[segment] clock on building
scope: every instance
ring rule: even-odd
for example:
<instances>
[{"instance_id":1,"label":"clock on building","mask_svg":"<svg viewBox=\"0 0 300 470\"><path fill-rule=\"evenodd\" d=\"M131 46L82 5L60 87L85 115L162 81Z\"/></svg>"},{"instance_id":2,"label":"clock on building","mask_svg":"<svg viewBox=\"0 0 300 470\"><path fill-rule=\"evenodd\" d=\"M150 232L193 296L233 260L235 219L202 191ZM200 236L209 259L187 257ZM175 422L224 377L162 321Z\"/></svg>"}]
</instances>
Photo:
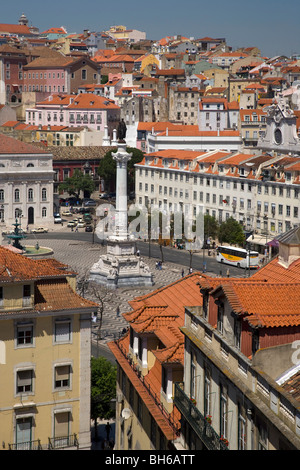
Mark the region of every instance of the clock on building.
<instances>
[{"instance_id":1,"label":"clock on building","mask_svg":"<svg viewBox=\"0 0 300 470\"><path fill-rule=\"evenodd\" d=\"M274 132L274 137L276 145L277 144L281 144L282 142L282 133L280 129L278 128L276 128Z\"/></svg>"}]
</instances>

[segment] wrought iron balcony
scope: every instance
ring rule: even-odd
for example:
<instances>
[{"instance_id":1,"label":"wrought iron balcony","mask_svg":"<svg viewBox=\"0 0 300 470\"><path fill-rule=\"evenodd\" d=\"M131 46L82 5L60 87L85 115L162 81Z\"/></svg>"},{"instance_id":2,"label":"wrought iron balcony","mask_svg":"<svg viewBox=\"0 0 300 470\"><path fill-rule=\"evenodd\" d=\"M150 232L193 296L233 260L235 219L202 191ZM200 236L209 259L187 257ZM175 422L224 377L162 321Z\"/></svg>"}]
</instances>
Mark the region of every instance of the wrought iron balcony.
<instances>
[{"instance_id":1,"label":"wrought iron balcony","mask_svg":"<svg viewBox=\"0 0 300 470\"><path fill-rule=\"evenodd\" d=\"M42 448L40 440L36 440L34 441L30 441L19 443L12 444L8 444L9 448L9 450L41 450Z\"/></svg>"},{"instance_id":2,"label":"wrought iron balcony","mask_svg":"<svg viewBox=\"0 0 300 470\"><path fill-rule=\"evenodd\" d=\"M207 421L198 409L184 392L181 387L179 383L175 383L175 389L174 404L178 409L197 435L204 445L208 450L228 450L227 444L221 440L221 438Z\"/></svg>"},{"instance_id":3,"label":"wrought iron balcony","mask_svg":"<svg viewBox=\"0 0 300 470\"><path fill-rule=\"evenodd\" d=\"M60 437L48 438L48 449L50 450L67 448L72 447L77 447L77 449L79 445L76 433L71 435Z\"/></svg>"}]
</instances>

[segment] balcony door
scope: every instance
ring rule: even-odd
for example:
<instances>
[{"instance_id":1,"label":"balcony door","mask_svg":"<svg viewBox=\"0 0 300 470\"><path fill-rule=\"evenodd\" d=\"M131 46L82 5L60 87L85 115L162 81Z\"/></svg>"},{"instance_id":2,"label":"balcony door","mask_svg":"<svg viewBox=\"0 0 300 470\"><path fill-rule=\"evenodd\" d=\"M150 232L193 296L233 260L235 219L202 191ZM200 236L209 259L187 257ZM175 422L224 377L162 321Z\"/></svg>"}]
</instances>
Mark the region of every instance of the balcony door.
<instances>
[{"instance_id":1,"label":"balcony door","mask_svg":"<svg viewBox=\"0 0 300 470\"><path fill-rule=\"evenodd\" d=\"M31 448L32 432L32 417L27 417L25 418L17 418L16 423L16 440L17 450L27 450Z\"/></svg>"}]
</instances>

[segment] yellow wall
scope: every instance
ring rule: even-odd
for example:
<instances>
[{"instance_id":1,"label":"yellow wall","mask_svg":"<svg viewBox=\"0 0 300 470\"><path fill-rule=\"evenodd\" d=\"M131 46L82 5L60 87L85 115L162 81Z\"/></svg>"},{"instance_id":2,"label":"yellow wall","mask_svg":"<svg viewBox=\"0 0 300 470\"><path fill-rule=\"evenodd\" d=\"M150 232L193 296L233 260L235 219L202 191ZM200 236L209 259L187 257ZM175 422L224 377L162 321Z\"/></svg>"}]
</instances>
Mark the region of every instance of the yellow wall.
<instances>
[{"instance_id":1,"label":"yellow wall","mask_svg":"<svg viewBox=\"0 0 300 470\"><path fill-rule=\"evenodd\" d=\"M24 408L24 412L34 410L35 424L32 440L40 439L42 444L48 444L48 437L53 437L53 416L52 411L58 407L72 408L72 419L70 434L78 433L79 413L79 368L80 334L79 315L72 317L72 343L62 344L53 344L53 321L54 317L48 316L34 319L34 330L35 344L31 347L16 347L14 339L15 333L15 325L14 320L2 320L0 324L0 340L5 342L6 364L0 363L0 443L5 443L5 449L9 448L7 443L14 443L14 408L17 404L32 402L36 403L36 408ZM29 366L33 366L35 371L34 388L34 394L23 395L23 398L15 394L15 368ZM53 391L54 364L60 362L72 363L72 371L71 390ZM26 320L25 314L21 320Z\"/></svg>"}]
</instances>

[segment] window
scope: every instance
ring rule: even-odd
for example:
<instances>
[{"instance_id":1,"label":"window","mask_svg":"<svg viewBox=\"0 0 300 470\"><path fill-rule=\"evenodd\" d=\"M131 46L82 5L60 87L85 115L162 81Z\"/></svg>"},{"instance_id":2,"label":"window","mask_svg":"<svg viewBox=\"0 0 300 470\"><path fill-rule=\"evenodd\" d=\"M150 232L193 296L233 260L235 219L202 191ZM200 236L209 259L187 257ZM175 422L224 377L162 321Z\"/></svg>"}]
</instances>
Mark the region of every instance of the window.
<instances>
[{"instance_id":1,"label":"window","mask_svg":"<svg viewBox=\"0 0 300 470\"><path fill-rule=\"evenodd\" d=\"M2 188L0 191L0 201L3 202L4 202L4 191Z\"/></svg>"},{"instance_id":2,"label":"window","mask_svg":"<svg viewBox=\"0 0 300 470\"><path fill-rule=\"evenodd\" d=\"M259 330L253 330L252 333L252 356L254 356L254 355L259 348Z\"/></svg>"},{"instance_id":3,"label":"window","mask_svg":"<svg viewBox=\"0 0 300 470\"><path fill-rule=\"evenodd\" d=\"M55 367L55 373L54 378L55 384L54 389L69 388L70 386L71 365L60 365Z\"/></svg>"},{"instance_id":4,"label":"window","mask_svg":"<svg viewBox=\"0 0 300 470\"><path fill-rule=\"evenodd\" d=\"M238 418L238 450L246 450L246 421L245 417L244 417L241 409L239 405Z\"/></svg>"},{"instance_id":5,"label":"window","mask_svg":"<svg viewBox=\"0 0 300 470\"><path fill-rule=\"evenodd\" d=\"M204 416L210 415L210 407L211 389L211 373L209 369L207 368L205 368L204 387Z\"/></svg>"},{"instance_id":6,"label":"window","mask_svg":"<svg viewBox=\"0 0 300 470\"><path fill-rule=\"evenodd\" d=\"M23 370L17 371L16 382L16 392L17 394L21 394L31 392L33 391L33 371L34 370L31 369L27 370Z\"/></svg>"},{"instance_id":7,"label":"window","mask_svg":"<svg viewBox=\"0 0 300 470\"><path fill-rule=\"evenodd\" d=\"M19 450L28 450L31 445L32 435L33 417L31 416L27 416L29 417L16 417L16 449Z\"/></svg>"},{"instance_id":8,"label":"window","mask_svg":"<svg viewBox=\"0 0 300 470\"><path fill-rule=\"evenodd\" d=\"M70 342L71 340L71 321L68 317L68 319L57 319L55 320L54 331L54 341L55 343L59 343Z\"/></svg>"},{"instance_id":9,"label":"window","mask_svg":"<svg viewBox=\"0 0 300 470\"><path fill-rule=\"evenodd\" d=\"M196 384L195 380L196 376L196 355L194 351L191 351L191 361L190 380L190 397L195 399L196 397Z\"/></svg>"},{"instance_id":10,"label":"window","mask_svg":"<svg viewBox=\"0 0 300 470\"><path fill-rule=\"evenodd\" d=\"M23 308L25 306L31 306L31 286L29 285L23 285Z\"/></svg>"},{"instance_id":11,"label":"window","mask_svg":"<svg viewBox=\"0 0 300 470\"><path fill-rule=\"evenodd\" d=\"M225 439L227 436L227 431L228 405L227 389L221 384L220 387L220 435L224 437Z\"/></svg>"},{"instance_id":12,"label":"window","mask_svg":"<svg viewBox=\"0 0 300 470\"><path fill-rule=\"evenodd\" d=\"M33 201L33 190L34 189L30 188L28 190L28 201L31 201L29 202Z\"/></svg>"},{"instance_id":13,"label":"window","mask_svg":"<svg viewBox=\"0 0 300 470\"><path fill-rule=\"evenodd\" d=\"M142 405L143 407L142 401L139 395L138 396L138 401L137 412L137 416L140 422L142 421Z\"/></svg>"},{"instance_id":14,"label":"window","mask_svg":"<svg viewBox=\"0 0 300 470\"><path fill-rule=\"evenodd\" d=\"M16 340L17 346L21 346L32 345L33 343L33 324L31 323L19 323L21 324L17 324L16 331Z\"/></svg>"},{"instance_id":15,"label":"window","mask_svg":"<svg viewBox=\"0 0 300 470\"><path fill-rule=\"evenodd\" d=\"M267 434L267 430L265 426L261 424L259 424L258 429L258 450L266 450L268 449L267 440L268 442Z\"/></svg>"},{"instance_id":16,"label":"window","mask_svg":"<svg viewBox=\"0 0 300 470\"><path fill-rule=\"evenodd\" d=\"M156 423L153 417L151 415L151 441L154 447L156 446L156 432L157 426L156 428Z\"/></svg>"},{"instance_id":17,"label":"window","mask_svg":"<svg viewBox=\"0 0 300 470\"><path fill-rule=\"evenodd\" d=\"M63 412L55 412L54 417L54 448L61 448L69 445L70 425L71 418L71 414L68 410Z\"/></svg>"},{"instance_id":18,"label":"window","mask_svg":"<svg viewBox=\"0 0 300 470\"><path fill-rule=\"evenodd\" d=\"M240 349L241 343L241 322L239 318L235 316L234 321L234 345L239 349Z\"/></svg>"},{"instance_id":19,"label":"window","mask_svg":"<svg viewBox=\"0 0 300 470\"><path fill-rule=\"evenodd\" d=\"M221 301L218 306L217 322L217 326L218 330L221 334L223 334L223 330L224 312L224 305Z\"/></svg>"},{"instance_id":20,"label":"window","mask_svg":"<svg viewBox=\"0 0 300 470\"><path fill-rule=\"evenodd\" d=\"M14 194L14 201L16 202L20 202L20 191L19 189L15 189Z\"/></svg>"},{"instance_id":21,"label":"window","mask_svg":"<svg viewBox=\"0 0 300 470\"><path fill-rule=\"evenodd\" d=\"M82 72L82 80L86 80L87 78L87 73L86 69L83 69Z\"/></svg>"},{"instance_id":22,"label":"window","mask_svg":"<svg viewBox=\"0 0 300 470\"><path fill-rule=\"evenodd\" d=\"M42 188L42 201L47 201L47 190L46 188Z\"/></svg>"}]
</instances>

